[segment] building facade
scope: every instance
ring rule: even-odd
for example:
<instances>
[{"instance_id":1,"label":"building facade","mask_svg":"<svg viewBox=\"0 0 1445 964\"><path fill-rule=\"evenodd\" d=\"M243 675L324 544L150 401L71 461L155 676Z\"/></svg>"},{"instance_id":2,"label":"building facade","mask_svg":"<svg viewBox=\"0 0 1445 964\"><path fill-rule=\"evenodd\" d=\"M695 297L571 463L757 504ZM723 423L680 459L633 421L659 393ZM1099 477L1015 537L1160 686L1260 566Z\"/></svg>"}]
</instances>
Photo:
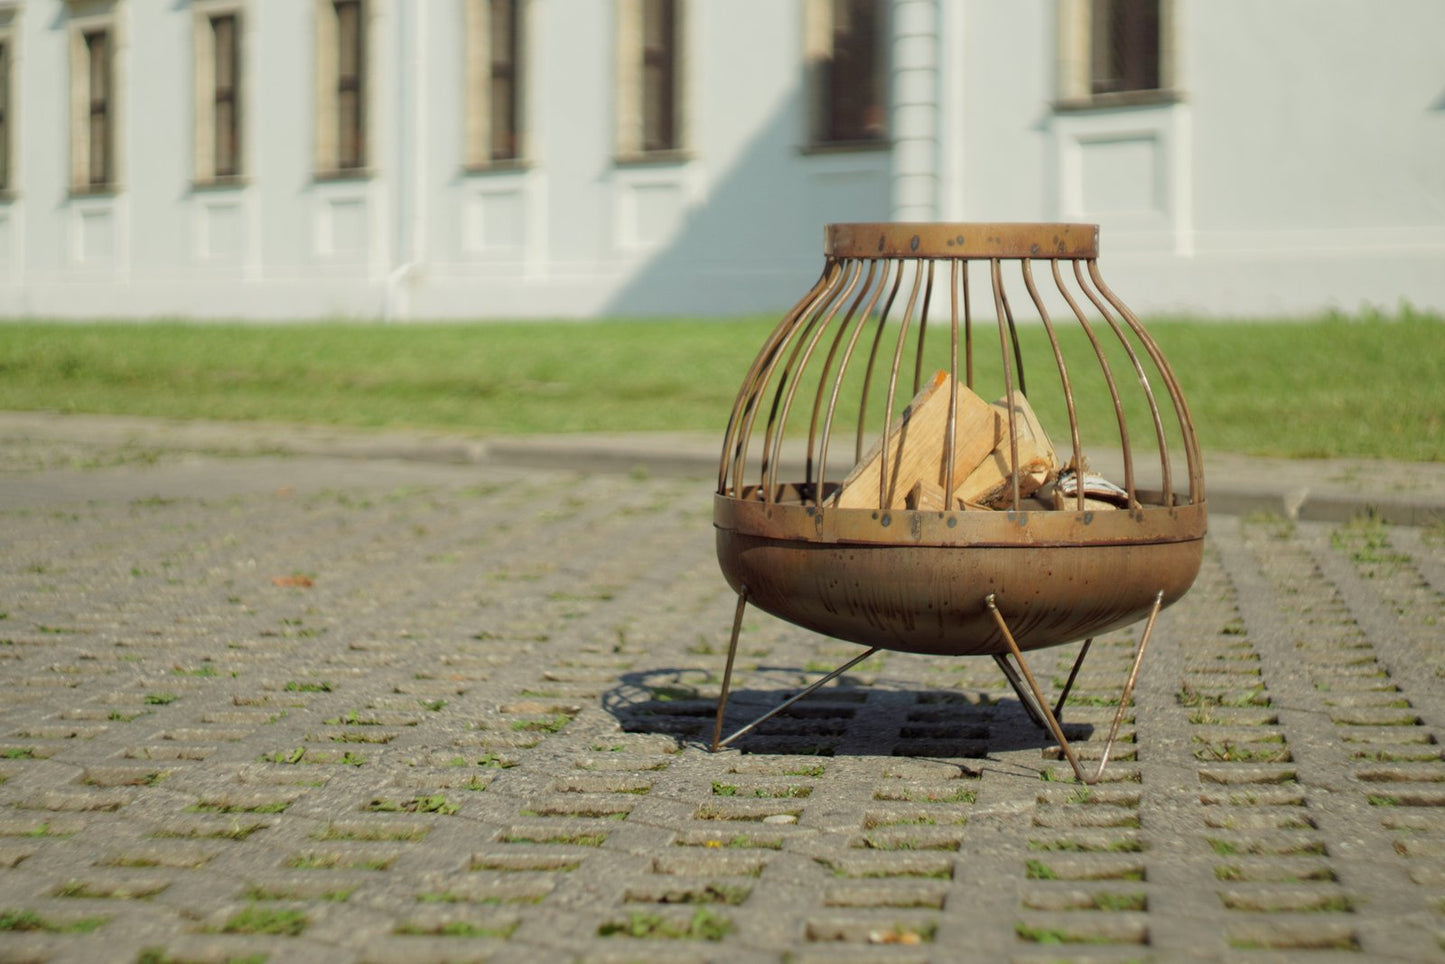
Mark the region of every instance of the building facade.
<instances>
[{"instance_id":1,"label":"building facade","mask_svg":"<svg viewBox=\"0 0 1445 964\"><path fill-rule=\"evenodd\" d=\"M1424 0L1093 0L0 0L0 317L501 318L768 312L788 306L819 273L823 224L856 220L1098 221L1109 279L1137 310L1231 316L1382 305L1445 310L1445 4Z\"/></svg>"}]
</instances>

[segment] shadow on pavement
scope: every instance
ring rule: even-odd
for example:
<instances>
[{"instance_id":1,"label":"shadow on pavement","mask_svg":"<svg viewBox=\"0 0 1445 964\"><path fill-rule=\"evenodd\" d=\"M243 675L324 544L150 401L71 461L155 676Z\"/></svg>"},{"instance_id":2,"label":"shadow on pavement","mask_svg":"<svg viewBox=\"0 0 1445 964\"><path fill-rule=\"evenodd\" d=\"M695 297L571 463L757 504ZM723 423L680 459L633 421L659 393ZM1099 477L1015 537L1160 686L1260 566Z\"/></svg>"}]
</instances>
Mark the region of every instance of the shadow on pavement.
<instances>
[{"instance_id":1,"label":"shadow on pavement","mask_svg":"<svg viewBox=\"0 0 1445 964\"><path fill-rule=\"evenodd\" d=\"M1030 723L1019 700L945 690L912 688L904 683L874 679L867 681L845 674L830 686L818 690L759 725L730 745L748 755L853 755L942 758L951 760L984 759L994 752L1034 749L1044 751L1057 745L1049 734ZM693 667L664 667L624 674L602 697L602 705L626 732L667 735L683 746L711 747L716 717L718 686L712 671ZM723 730L724 738L800 692L806 685L796 682L819 675L799 667L759 665L750 675L778 678L778 687L734 689L730 695ZM1065 735L1072 741L1086 741L1096 729L1089 723L1064 723Z\"/></svg>"}]
</instances>

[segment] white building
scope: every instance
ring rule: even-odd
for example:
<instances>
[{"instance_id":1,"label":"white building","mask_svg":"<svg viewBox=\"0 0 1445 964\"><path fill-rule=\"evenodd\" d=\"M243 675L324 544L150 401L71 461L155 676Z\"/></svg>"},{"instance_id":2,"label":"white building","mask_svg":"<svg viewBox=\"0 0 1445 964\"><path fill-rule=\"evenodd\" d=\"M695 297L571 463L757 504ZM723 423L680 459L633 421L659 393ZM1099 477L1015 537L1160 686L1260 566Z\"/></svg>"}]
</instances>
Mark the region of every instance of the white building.
<instances>
[{"instance_id":1,"label":"white building","mask_svg":"<svg viewBox=\"0 0 1445 964\"><path fill-rule=\"evenodd\" d=\"M786 308L821 270L822 224L850 220L1082 220L1102 223L1102 263L1113 286L1138 310L1234 315L1399 304L1445 310L1445 10L1440 0L704 0L0 0L0 315L15 317L504 317L738 313Z\"/></svg>"}]
</instances>

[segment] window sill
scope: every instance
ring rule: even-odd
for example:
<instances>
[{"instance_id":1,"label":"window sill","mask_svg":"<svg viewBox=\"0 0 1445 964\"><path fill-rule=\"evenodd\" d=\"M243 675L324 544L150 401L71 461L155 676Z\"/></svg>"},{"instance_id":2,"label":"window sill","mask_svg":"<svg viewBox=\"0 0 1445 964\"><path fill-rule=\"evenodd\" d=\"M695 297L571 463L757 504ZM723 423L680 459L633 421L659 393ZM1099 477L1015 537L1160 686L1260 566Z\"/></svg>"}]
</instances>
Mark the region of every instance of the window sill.
<instances>
[{"instance_id":1,"label":"window sill","mask_svg":"<svg viewBox=\"0 0 1445 964\"><path fill-rule=\"evenodd\" d=\"M681 165L693 160L693 153L683 149L662 150L620 154L614 156L614 165L622 167Z\"/></svg>"},{"instance_id":2,"label":"window sill","mask_svg":"<svg viewBox=\"0 0 1445 964\"><path fill-rule=\"evenodd\" d=\"M530 169L531 164L528 160L521 158L508 158L468 163L463 166L463 174L467 176L484 176L494 174L500 174L524 172Z\"/></svg>"},{"instance_id":3,"label":"window sill","mask_svg":"<svg viewBox=\"0 0 1445 964\"><path fill-rule=\"evenodd\" d=\"M248 186L250 180L243 175L231 175L202 179L197 179L192 181L191 187L194 192L208 192L240 189Z\"/></svg>"},{"instance_id":4,"label":"window sill","mask_svg":"<svg viewBox=\"0 0 1445 964\"><path fill-rule=\"evenodd\" d=\"M799 149L804 156L860 153L889 151L892 147L891 140L884 138L872 138L874 139L843 141L822 141L806 144Z\"/></svg>"},{"instance_id":5,"label":"window sill","mask_svg":"<svg viewBox=\"0 0 1445 964\"><path fill-rule=\"evenodd\" d=\"M85 185L72 185L69 190L69 196L73 199L101 199L114 197L120 193L121 189L118 184L110 183L111 184Z\"/></svg>"},{"instance_id":6,"label":"window sill","mask_svg":"<svg viewBox=\"0 0 1445 964\"><path fill-rule=\"evenodd\" d=\"M373 178L373 173L369 167L338 169L316 171L313 175L313 180L320 182L338 182L367 180Z\"/></svg>"},{"instance_id":7,"label":"window sill","mask_svg":"<svg viewBox=\"0 0 1445 964\"><path fill-rule=\"evenodd\" d=\"M1058 100L1053 105L1054 111L1060 113L1074 113L1135 107L1156 106L1165 106L1181 102L1185 99L1182 91L1175 89L1162 89L1121 91L1097 94L1084 98Z\"/></svg>"}]
</instances>

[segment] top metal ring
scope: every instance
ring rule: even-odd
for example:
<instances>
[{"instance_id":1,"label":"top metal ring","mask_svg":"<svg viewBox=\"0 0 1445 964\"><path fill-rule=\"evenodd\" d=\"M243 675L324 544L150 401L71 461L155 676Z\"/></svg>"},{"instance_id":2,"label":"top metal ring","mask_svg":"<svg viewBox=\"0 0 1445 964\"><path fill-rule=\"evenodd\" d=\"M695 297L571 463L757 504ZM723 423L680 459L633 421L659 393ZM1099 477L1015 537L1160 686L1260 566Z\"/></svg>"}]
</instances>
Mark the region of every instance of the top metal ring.
<instances>
[{"instance_id":1,"label":"top metal ring","mask_svg":"<svg viewBox=\"0 0 1445 964\"><path fill-rule=\"evenodd\" d=\"M943 259L1097 259L1099 225L1076 223L836 223L827 225L825 231L825 254L832 257L870 259L899 258Z\"/></svg>"}]
</instances>

